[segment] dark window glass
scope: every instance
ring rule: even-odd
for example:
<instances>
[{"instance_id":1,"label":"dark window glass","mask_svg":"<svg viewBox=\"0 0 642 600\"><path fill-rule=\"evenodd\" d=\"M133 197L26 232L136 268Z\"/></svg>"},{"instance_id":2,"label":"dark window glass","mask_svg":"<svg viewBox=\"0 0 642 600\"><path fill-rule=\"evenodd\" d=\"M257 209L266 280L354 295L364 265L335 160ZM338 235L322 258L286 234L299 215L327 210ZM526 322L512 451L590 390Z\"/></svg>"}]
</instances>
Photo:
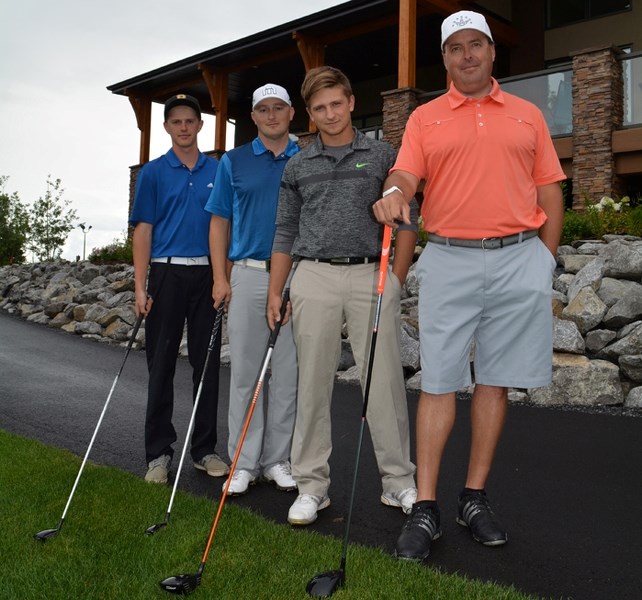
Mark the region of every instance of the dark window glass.
<instances>
[{"instance_id":1,"label":"dark window glass","mask_svg":"<svg viewBox=\"0 0 642 600\"><path fill-rule=\"evenodd\" d=\"M590 0L590 17L598 17L620 11L629 10L631 6L631 0Z\"/></svg>"},{"instance_id":2,"label":"dark window glass","mask_svg":"<svg viewBox=\"0 0 642 600\"><path fill-rule=\"evenodd\" d=\"M586 18L586 0L548 0L548 27L556 27L575 22L580 21Z\"/></svg>"},{"instance_id":3,"label":"dark window glass","mask_svg":"<svg viewBox=\"0 0 642 600\"><path fill-rule=\"evenodd\" d=\"M570 24L593 18L596 18L631 9L631 0L547 0L546 6L547 14L547 27L552 28Z\"/></svg>"}]
</instances>

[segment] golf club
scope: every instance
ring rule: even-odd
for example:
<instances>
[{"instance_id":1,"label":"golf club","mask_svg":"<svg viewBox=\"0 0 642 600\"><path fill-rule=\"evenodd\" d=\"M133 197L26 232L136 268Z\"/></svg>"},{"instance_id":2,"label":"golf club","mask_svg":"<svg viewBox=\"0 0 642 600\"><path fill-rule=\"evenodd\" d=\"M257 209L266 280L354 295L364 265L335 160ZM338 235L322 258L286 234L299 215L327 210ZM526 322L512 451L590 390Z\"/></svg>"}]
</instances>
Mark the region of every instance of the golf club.
<instances>
[{"instance_id":1,"label":"golf club","mask_svg":"<svg viewBox=\"0 0 642 600\"><path fill-rule=\"evenodd\" d=\"M96 426L77 475L70 494L60 520L57 527L40 531L32 536L37 540L44 542L53 537L60 531L64 523L67 512L91 450L109 403L126 361L141 324L144 317L141 313L137 318L131 335L127 345L125 355L112 385Z\"/></svg>"},{"instance_id":2,"label":"golf club","mask_svg":"<svg viewBox=\"0 0 642 600\"><path fill-rule=\"evenodd\" d=\"M260 393L264 382L265 376L270 360L286 311L289 298L289 288L285 288L280 313L280 317L269 337L268 344L252 398L248 408L247 414L230 470L209 536L197 573L171 576L161 581L160 586L166 591L176 594L187 595L194 591L200 583L207 559L215 534L220 517L227 497L227 493L239 458L244 440Z\"/></svg>"},{"instance_id":3,"label":"golf club","mask_svg":"<svg viewBox=\"0 0 642 600\"><path fill-rule=\"evenodd\" d=\"M322 573L316 575L307 583L306 590L311 597L325 598L330 597L338 588L342 587L345 581L345 576L349 536L356 490L362 442L365 426L369 395L382 302L387 273L391 241L391 230L390 226L384 226L384 230L378 278L377 297L365 383L363 397L363 403L352 486L340 565L339 569Z\"/></svg>"},{"instance_id":4,"label":"golf club","mask_svg":"<svg viewBox=\"0 0 642 600\"><path fill-rule=\"evenodd\" d=\"M196 396L194 402L191 416L187 431L173 488L164 521L150 526L144 531L148 535L152 535L157 531L168 525L175 496L187 448L194 425L195 417L201 395L205 377L209 362L211 353L215 344L220 327L224 311L221 306L217 311L211 334L206 357Z\"/></svg>"}]
</instances>

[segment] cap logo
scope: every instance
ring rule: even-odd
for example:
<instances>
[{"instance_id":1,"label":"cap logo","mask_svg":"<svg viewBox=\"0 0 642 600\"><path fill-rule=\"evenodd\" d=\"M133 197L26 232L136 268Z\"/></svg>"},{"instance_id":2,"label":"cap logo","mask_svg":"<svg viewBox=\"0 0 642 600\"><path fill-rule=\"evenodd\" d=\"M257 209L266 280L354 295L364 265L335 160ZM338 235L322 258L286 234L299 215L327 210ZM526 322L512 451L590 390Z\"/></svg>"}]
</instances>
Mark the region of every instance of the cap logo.
<instances>
[{"instance_id":1,"label":"cap logo","mask_svg":"<svg viewBox=\"0 0 642 600\"><path fill-rule=\"evenodd\" d=\"M271 87L265 87L262 91L262 93L264 97L269 96L274 96L277 94L277 90L275 88Z\"/></svg>"},{"instance_id":2,"label":"cap logo","mask_svg":"<svg viewBox=\"0 0 642 600\"><path fill-rule=\"evenodd\" d=\"M470 24L473 22L471 18L469 16L461 15L454 20L453 21L453 25L462 29L465 25Z\"/></svg>"},{"instance_id":3,"label":"cap logo","mask_svg":"<svg viewBox=\"0 0 642 600\"><path fill-rule=\"evenodd\" d=\"M178 94L174 97L177 99L186 99L187 96L184 94Z\"/></svg>"}]
</instances>

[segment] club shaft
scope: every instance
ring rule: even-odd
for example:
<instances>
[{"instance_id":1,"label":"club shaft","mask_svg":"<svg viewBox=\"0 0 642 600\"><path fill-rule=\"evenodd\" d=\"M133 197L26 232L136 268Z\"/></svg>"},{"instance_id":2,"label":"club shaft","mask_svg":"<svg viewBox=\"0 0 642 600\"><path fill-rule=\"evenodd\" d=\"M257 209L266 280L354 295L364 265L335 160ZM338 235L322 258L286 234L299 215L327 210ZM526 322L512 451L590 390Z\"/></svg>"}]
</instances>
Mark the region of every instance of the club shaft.
<instances>
[{"instance_id":1,"label":"club shaft","mask_svg":"<svg viewBox=\"0 0 642 600\"><path fill-rule=\"evenodd\" d=\"M180 459L176 476L167 510L167 514L165 522L168 522L171 512L179 481L182 468L186 454L186 450L194 427L195 418L202 392L211 354L217 338L224 311L221 306L217 311L215 320L211 334L205 362L201 376L190 419Z\"/></svg>"},{"instance_id":2,"label":"club shaft","mask_svg":"<svg viewBox=\"0 0 642 600\"><path fill-rule=\"evenodd\" d=\"M367 365L365 383L363 393L363 399L362 414L357 446L350 499L343 544L340 569L345 572L350 531L357 485L361 450L365 427L370 390L381 311L389 259L391 240L391 230L390 226L385 226L384 231L377 286L377 298L375 310L369 355Z\"/></svg>"},{"instance_id":3,"label":"club shaft","mask_svg":"<svg viewBox=\"0 0 642 600\"><path fill-rule=\"evenodd\" d=\"M222 495L212 526L209 536L201 561L198 573L202 574L210 550L212 545L220 518L228 493L227 493L241 453L242 448L258 398L263 387L265 377L276 342L286 311L289 298L289 287L284 293L281 306L280 317L269 337L268 343L253 395L249 405L243 428L240 436L230 469L229 475L224 487Z\"/></svg>"},{"instance_id":4,"label":"club shaft","mask_svg":"<svg viewBox=\"0 0 642 600\"><path fill-rule=\"evenodd\" d=\"M129 341L126 348L126 352L119 369L114 379L110 390L93 433L71 491L62 515L58 529L61 528L83 471L88 458L107 409L116 386L123 369L126 361L143 319L142 313L136 321Z\"/></svg>"}]
</instances>

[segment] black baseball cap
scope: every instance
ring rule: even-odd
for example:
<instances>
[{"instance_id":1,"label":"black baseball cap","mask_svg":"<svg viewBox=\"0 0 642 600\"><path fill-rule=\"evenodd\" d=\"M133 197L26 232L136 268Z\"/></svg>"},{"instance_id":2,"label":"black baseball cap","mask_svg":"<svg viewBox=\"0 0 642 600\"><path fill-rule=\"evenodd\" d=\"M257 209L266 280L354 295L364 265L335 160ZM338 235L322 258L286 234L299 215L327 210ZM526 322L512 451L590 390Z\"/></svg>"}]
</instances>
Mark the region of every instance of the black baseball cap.
<instances>
[{"instance_id":1,"label":"black baseball cap","mask_svg":"<svg viewBox=\"0 0 642 600\"><path fill-rule=\"evenodd\" d=\"M176 94L168 99L165 103L164 108L164 119L167 121L169 113L173 107L184 105L192 108L196 113L200 121L201 118L201 109L198 100L192 96L184 94Z\"/></svg>"}]
</instances>

